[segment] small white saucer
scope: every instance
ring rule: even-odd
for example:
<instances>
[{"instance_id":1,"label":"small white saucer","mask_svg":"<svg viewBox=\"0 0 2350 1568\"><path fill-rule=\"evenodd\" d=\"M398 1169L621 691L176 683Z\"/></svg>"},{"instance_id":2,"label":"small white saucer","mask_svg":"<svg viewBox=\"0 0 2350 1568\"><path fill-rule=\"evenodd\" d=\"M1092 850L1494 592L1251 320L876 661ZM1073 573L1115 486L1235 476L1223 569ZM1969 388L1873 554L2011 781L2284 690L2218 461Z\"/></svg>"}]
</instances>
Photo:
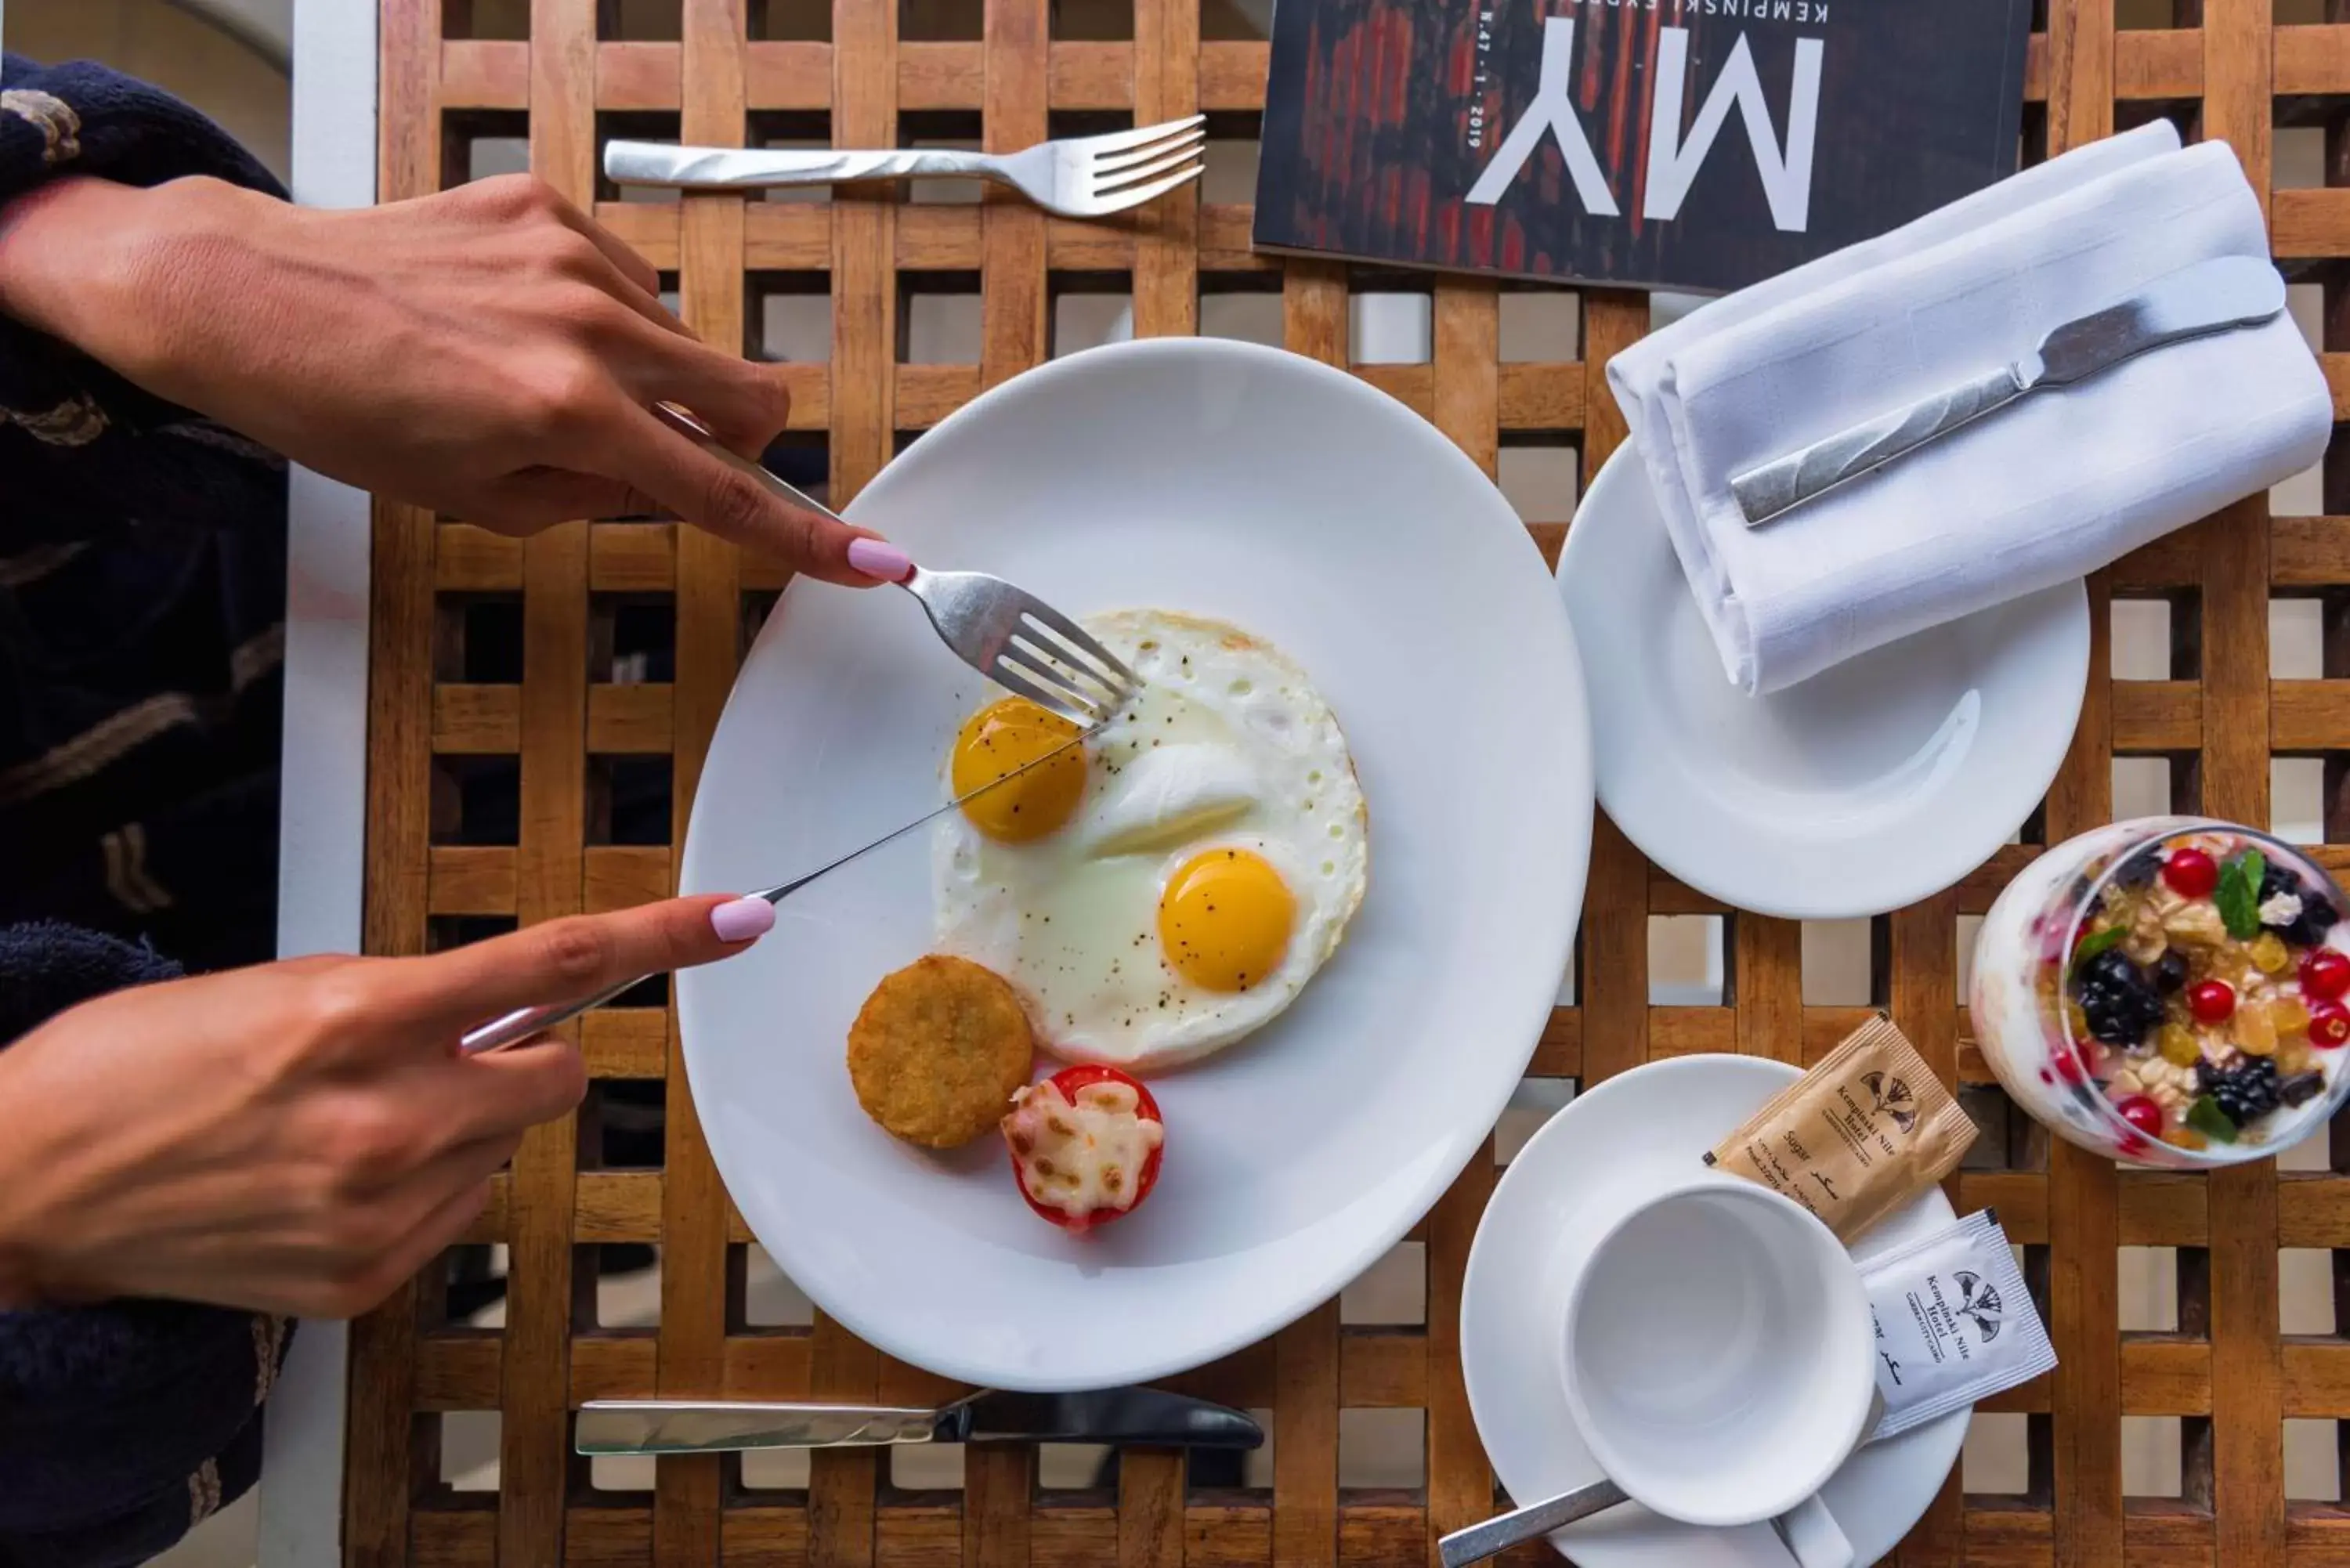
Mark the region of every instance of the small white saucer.
<instances>
[{"instance_id":1,"label":"small white saucer","mask_svg":"<svg viewBox=\"0 0 2350 1568\"><path fill-rule=\"evenodd\" d=\"M1559 565L1558 582L1587 670L1599 803L1646 856L1684 882L1736 907L1786 918L1831 919L1872 915L1907 905L1957 882L2008 839L2044 794L2071 742L2085 685L2090 631L2085 585L2070 582L1928 630L1854 659L1774 695L1751 698L1729 682L1667 534L1637 454L1627 444L1609 457L1579 505Z\"/></svg>"},{"instance_id":2,"label":"small white saucer","mask_svg":"<svg viewBox=\"0 0 2350 1568\"><path fill-rule=\"evenodd\" d=\"M1715 1142L1798 1073L1783 1063L1734 1055L1695 1055L1654 1063L1617 1076L1575 1098L1526 1144L1499 1181L1475 1236L1463 1285L1461 1342L1466 1388L1481 1440L1509 1496L1521 1505L1600 1480L1602 1473L1576 1433L1557 1369L1560 1324L1552 1310L1564 1297L1558 1238L1572 1231L1599 1187L1687 1174ZM1822 1493L1862 1564L1882 1559L1912 1529L1939 1492L1963 1444L1971 1409L1964 1408L1854 1453ZM1551 1542L1582 1568L1785 1568L1794 1560L1768 1522L1731 1530L1686 1526L1627 1503L1555 1533ZM1949 1225L1955 1212L1938 1188L1903 1207L1873 1230L1855 1251L1861 1258Z\"/></svg>"}]
</instances>

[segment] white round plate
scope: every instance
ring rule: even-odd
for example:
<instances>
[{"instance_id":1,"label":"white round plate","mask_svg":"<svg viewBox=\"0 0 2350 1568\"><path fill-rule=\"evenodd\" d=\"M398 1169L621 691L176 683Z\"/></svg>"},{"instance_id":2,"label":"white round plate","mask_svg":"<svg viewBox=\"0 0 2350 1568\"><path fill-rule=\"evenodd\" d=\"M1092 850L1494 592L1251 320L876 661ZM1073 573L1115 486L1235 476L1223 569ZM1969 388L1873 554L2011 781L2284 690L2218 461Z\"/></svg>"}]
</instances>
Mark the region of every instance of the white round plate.
<instances>
[{"instance_id":1,"label":"white round plate","mask_svg":"<svg viewBox=\"0 0 2350 1568\"><path fill-rule=\"evenodd\" d=\"M1573 1100L1528 1141L1499 1181L1474 1238L1463 1284L1461 1341L1466 1388L1481 1440L1509 1497L1521 1505L1598 1480L1603 1474L1576 1433L1559 1371L1559 1239L1578 1224L1596 1190L1619 1183L1648 1184L1686 1176L1709 1148L1800 1072L1783 1063L1737 1055L1695 1055L1653 1063L1610 1079ZM1883 1558L1911 1530L1939 1492L1963 1443L1971 1412L1967 1407L1855 1452L1821 1492L1863 1564ZM1769 1523L1712 1530L1668 1520L1628 1502L1553 1534L1553 1544L1583 1568L1783 1568L1792 1560ZM1956 1212L1936 1188L1887 1216L1854 1251L1862 1259L1951 1224Z\"/></svg>"},{"instance_id":2,"label":"white round plate","mask_svg":"<svg viewBox=\"0 0 2350 1568\"><path fill-rule=\"evenodd\" d=\"M1636 846L1679 880L1738 908L1785 918L1828 919L1874 915L1917 901L1959 881L2011 836L2043 797L2071 742L2085 685L2090 637L2085 587L2074 580L1864 653L1778 694L1752 698L1729 682L1656 507L1643 466L1628 444L1608 458L1576 510L1557 578L1584 657L1599 675L1590 692L1599 802Z\"/></svg>"},{"instance_id":3,"label":"white round plate","mask_svg":"<svg viewBox=\"0 0 2350 1568\"><path fill-rule=\"evenodd\" d=\"M817 1305L895 1357L977 1385L1036 1391L1100 1387L1166 1376L1250 1345L1329 1297L1394 1243L1444 1189L1496 1120L1550 1016L1582 897L1593 804L1583 681L1565 616L1531 539L1496 489L1434 428L1354 378L1299 358L1236 342L1160 338L1058 359L985 394L928 433L865 490L849 514L934 566L995 571L1073 615L1152 606L1225 618L1268 639L1304 665L1345 726L1370 812L1370 889L1341 950L1272 1026L1208 1062L1153 1082L1170 1129L1162 1179L1145 1210L1086 1238L1069 1237L1026 1210L996 1139L940 1159L892 1140L860 1112L843 1064L846 1032L872 986L932 942L929 833L915 833L785 901L777 929L742 958L678 976L681 1035L697 1110L721 1173L754 1232ZM683 857L682 885L710 891L764 884L822 863L937 805L941 760L982 690L903 594L794 583L747 657L702 773Z\"/></svg>"}]
</instances>

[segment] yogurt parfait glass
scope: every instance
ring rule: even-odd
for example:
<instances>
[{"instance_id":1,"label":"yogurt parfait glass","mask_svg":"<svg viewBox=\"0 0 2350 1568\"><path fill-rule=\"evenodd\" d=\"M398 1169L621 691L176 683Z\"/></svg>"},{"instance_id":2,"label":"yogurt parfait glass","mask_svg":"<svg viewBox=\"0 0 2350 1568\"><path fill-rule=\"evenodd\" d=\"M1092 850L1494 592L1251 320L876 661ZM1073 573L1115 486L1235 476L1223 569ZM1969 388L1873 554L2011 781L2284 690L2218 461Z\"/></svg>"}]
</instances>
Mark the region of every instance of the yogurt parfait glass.
<instances>
[{"instance_id":1,"label":"yogurt parfait glass","mask_svg":"<svg viewBox=\"0 0 2350 1568\"><path fill-rule=\"evenodd\" d=\"M1994 902L1979 933L1970 1004L1978 1045L2012 1101L2074 1144L2136 1165L2201 1170L2270 1157L2324 1123L2350 1095L2350 904L2327 873L2293 846L2244 826L2193 816L2141 817L2089 831L2052 849L2021 872Z\"/></svg>"}]
</instances>

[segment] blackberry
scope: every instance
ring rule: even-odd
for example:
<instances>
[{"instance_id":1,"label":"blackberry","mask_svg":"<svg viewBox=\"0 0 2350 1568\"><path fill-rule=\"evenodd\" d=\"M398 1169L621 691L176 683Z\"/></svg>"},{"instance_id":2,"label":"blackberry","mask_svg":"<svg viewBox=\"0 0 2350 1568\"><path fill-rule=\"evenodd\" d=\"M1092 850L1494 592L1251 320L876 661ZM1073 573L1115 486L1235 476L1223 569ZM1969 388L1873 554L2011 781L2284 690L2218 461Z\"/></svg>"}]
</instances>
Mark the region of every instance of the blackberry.
<instances>
[{"instance_id":1,"label":"blackberry","mask_svg":"<svg viewBox=\"0 0 2350 1568\"><path fill-rule=\"evenodd\" d=\"M2341 918L2330 900L2291 871L2271 865L2264 871L2258 898L2262 904L2279 894L2289 894L2302 900L2302 911L2291 921L2271 927L2283 940L2296 947L2316 947L2324 939L2325 934Z\"/></svg>"},{"instance_id":2,"label":"blackberry","mask_svg":"<svg viewBox=\"0 0 2350 1568\"><path fill-rule=\"evenodd\" d=\"M2166 993L2177 992L2184 985L2189 974L2189 963L2184 954L2175 950L2167 950L2157 962L2152 976L2154 984L2159 992Z\"/></svg>"},{"instance_id":3,"label":"blackberry","mask_svg":"<svg viewBox=\"0 0 2350 1568\"><path fill-rule=\"evenodd\" d=\"M2117 950L2108 949L2085 963L2074 981L2074 992L2086 1019L2091 1034L2108 1044L2125 1048L2137 1046L2163 1019L2163 1008L2159 994L2138 966Z\"/></svg>"},{"instance_id":4,"label":"blackberry","mask_svg":"<svg viewBox=\"0 0 2350 1568\"><path fill-rule=\"evenodd\" d=\"M2281 1085L2273 1059L2263 1056L2249 1056L2234 1066L2220 1070L2206 1061L2197 1064L2198 1085L2215 1101L2220 1112L2240 1128L2277 1107L2281 1098Z\"/></svg>"}]
</instances>

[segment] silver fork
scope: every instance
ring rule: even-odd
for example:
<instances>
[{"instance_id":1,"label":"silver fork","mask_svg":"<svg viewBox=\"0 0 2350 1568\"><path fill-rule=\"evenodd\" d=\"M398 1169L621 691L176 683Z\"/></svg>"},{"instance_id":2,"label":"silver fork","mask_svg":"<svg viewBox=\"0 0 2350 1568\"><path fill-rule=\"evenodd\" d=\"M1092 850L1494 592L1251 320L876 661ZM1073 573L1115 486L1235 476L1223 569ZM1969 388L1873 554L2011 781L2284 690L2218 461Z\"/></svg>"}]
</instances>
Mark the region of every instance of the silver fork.
<instances>
[{"instance_id":1,"label":"silver fork","mask_svg":"<svg viewBox=\"0 0 2350 1568\"><path fill-rule=\"evenodd\" d=\"M1039 206L1059 216L1080 219L1105 216L1141 204L1199 177L1203 169L1204 116L1195 115L1131 130L1046 141L1011 155L935 149L878 151L688 147L627 140L609 141L605 150L604 172L616 184L713 190L806 186L894 178L979 178L1014 186Z\"/></svg>"},{"instance_id":2,"label":"silver fork","mask_svg":"<svg viewBox=\"0 0 2350 1568\"><path fill-rule=\"evenodd\" d=\"M932 571L915 566L898 585L916 597L946 645L971 667L1005 689L1081 725L1092 727L1116 715L1141 683L1131 670L1076 622L1035 596L994 576L972 572ZM785 503L843 522L837 514L762 466L725 447L701 420L672 402L654 403L654 415L754 480Z\"/></svg>"},{"instance_id":3,"label":"silver fork","mask_svg":"<svg viewBox=\"0 0 2350 1568\"><path fill-rule=\"evenodd\" d=\"M965 662L1003 687L1081 725L1080 732L1043 755L803 876L750 895L776 904L788 895L1085 740L1118 711L1141 683L1130 670L1076 623L1034 596L999 578L971 572L932 572L914 566L899 585L917 597L943 641ZM507 1048L618 997L642 981L639 975L574 1002L524 1007L478 1026L462 1037L461 1047L468 1055ZM697 416L665 400L652 405L656 417L751 477L785 502L843 522L837 514L759 464L727 449Z\"/></svg>"}]
</instances>

